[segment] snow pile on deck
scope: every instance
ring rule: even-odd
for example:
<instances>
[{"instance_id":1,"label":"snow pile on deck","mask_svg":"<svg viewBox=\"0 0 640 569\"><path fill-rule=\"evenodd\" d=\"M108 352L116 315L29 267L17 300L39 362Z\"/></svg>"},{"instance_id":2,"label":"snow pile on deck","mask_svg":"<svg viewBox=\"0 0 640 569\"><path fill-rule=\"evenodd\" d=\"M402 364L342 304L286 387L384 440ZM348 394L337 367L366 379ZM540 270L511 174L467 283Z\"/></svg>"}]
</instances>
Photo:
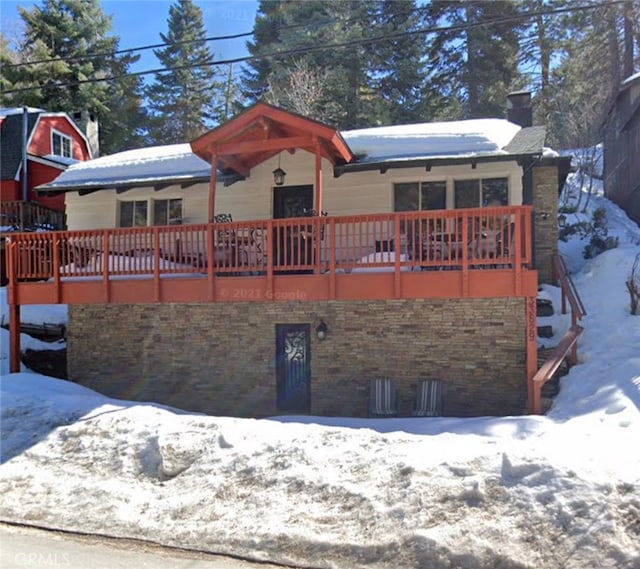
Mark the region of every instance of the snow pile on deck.
<instances>
[{"instance_id":1,"label":"snow pile on deck","mask_svg":"<svg viewBox=\"0 0 640 569\"><path fill-rule=\"evenodd\" d=\"M593 567L632 569L640 565L640 317L630 315L624 281L639 247L640 230L636 228L630 240L586 263L575 279L588 311L580 344L580 361L562 381L562 389L548 417L405 419L373 420L307 417L249 420L188 414L157 405L113 400L76 385L31 374L16 374L2 378L2 462L0 469L0 519L52 528L145 539L166 544L306 567L367 568L508 568L565 569ZM557 289L547 287L548 296L557 300Z\"/></svg>"}]
</instances>

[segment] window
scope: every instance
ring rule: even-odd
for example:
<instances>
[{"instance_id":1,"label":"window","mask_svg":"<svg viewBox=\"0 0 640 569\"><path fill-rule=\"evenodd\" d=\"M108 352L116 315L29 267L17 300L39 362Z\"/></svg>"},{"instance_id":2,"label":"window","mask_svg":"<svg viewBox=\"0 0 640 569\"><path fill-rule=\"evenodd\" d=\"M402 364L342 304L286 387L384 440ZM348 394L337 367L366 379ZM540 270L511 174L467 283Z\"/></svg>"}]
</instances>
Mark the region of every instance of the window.
<instances>
[{"instance_id":1,"label":"window","mask_svg":"<svg viewBox=\"0 0 640 569\"><path fill-rule=\"evenodd\" d=\"M508 178L487 178L485 179L457 180L454 183L454 206L456 209L508 205Z\"/></svg>"},{"instance_id":2,"label":"window","mask_svg":"<svg viewBox=\"0 0 640 569\"><path fill-rule=\"evenodd\" d=\"M446 209L446 181L437 181L435 182L423 182L399 183L394 185L394 211L400 211L433 210Z\"/></svg>"},{"instance_id":3,"label":"window","mask_svg":"<svg viewBox=\"0 0 640 569\"><path fill-rule=\"evenodd\" d=\"M52 130L51 137L51 142L52 154L55 155L70 158L72 158L72 139L68 136L56 131Z\"/></svg>"},{"instance_id":4,"label":"window","mask_svg":"<svg viewBox=\"0 0 640 569\"><path fill-rule=\"evenodd\" d=\"M167 199L165 200L154 200L154 214L153 225L165 225L180 224L182 220L182 199Z\"/></svg>"},{"instance_id":5,"label":"window","mask_svg":"<svg viewBox=\"0 0 640 569\"><path fill-rule=\"evenodd\" d=\"M147 226L148 214L148 204L146 200L142 201L120 201L120 227L136 227Z\"/></svg>"}]
</instances>

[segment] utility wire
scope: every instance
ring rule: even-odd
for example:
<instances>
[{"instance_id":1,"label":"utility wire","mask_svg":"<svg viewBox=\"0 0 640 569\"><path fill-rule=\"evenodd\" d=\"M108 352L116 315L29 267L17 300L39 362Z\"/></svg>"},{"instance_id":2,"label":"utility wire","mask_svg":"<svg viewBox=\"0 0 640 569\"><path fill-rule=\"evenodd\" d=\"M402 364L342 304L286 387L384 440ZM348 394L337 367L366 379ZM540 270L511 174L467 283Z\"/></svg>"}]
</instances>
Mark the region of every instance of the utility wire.
<instances>
[{"instance_id":1,"label":"utility wire","mask_svg":"<svg viewBox=\"0 0 640 569\"><path fill-rule=\"evenodd\" d=\"M100 57L109 57L124 54L130 54L134 52L179 45L186 45L198 43L230 40L253 36L254 31L222 36L214 36L201 39L187 40L172 42L167 42L111 51L65 57L59 57L9 64L5 65L5 68L10 68L28 66L47 63L64 62L92 59ZM322 20L313 23L315 26L324 27L340 22L342 24L347 24L354 21L359 21L358 16L344 20L340 20L335 18ZM309 22L275 28L275 33L284 30L288 31L308 27ZM396 14L398 16L411 14L413 12L419 12L429 8L429 6L421 6Z\"/></svg>"},{"instance_id":2,"label":"utility wire","mask_svg":"<svg viewBox=\"0 0 640 569\"><path fill-rule=\"evenodd\" d=\"M596 9L604 6L624 3L627 0L612 0L608 2L603 3L530 12L481 22L466 23L398 32L370 38L358 39L326 45L303 47L257 55L240 57L214 61L208 63L188 64L135 72L130 72L103 78L92 78L64 83L55 83L56 88L68 87L91 83L96 83L121 79L128 77L139 77L152 74L158 74L185 69L234 64L263 59L274 59L332 49L364 45L406 37L456 31L503 24L521 20L526 20L541 15L547 15ZM4 95L31 91L40 89L47 85L40 85L3 91Z\"/></svg>"}]
</instances>

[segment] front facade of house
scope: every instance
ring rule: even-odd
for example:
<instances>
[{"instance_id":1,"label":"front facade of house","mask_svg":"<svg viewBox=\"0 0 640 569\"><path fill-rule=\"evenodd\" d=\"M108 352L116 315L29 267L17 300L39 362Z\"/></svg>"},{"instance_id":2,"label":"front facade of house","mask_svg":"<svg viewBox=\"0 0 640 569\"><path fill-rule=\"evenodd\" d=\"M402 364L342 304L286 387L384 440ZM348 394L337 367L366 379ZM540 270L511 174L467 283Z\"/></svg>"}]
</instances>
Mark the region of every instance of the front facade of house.
<instances>
[{"instance_id":1,"label":"front facade of house","mask_svg":"<svg viewBox=\"0 0 640 569\"><path fill-rule=\"evenodd\" d=\"M388 377L397 381L401 414L410 414L416 380L442 379L445 415L522 414L530 400L530 380L536 370L535 300L539 278L548 282L557 239L556 212L560 163L543 154L541 129L517 127L502 121L425 129L425 125L342 133L267 105L259 105L192 143L193 152L185 145L109 156L71 171L41 190L65 193L70 231L51 242L22 238L14 242L11 297L14 306L38 302L69 303L68 362L70 378L111 396L156 401L196 411L241 416L265 416L279 413L366 416L370 379ZM273 180L277 170L287 173L281 185ZM453 146L457 138L472 149ZM48 276L48 282L25 281ZM488 141L479 134L494 131Z\"/></svg>"}]
</instances>

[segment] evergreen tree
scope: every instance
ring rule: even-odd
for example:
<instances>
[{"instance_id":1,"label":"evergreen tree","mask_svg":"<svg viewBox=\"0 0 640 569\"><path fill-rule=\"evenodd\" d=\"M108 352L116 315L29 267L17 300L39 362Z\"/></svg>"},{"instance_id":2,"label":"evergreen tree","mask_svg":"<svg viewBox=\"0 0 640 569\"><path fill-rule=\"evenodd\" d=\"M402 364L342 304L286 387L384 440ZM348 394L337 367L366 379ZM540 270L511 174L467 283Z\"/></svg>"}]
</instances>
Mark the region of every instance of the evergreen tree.
<instances>
[{"instance_id":1,"label":"evergreen tree","mask_svg":"<svg viewBox=\"0 0 640 569\"><path fill-rule=\"evenodd\" d=\"M374 87L376 94L376 123L381 124L403 124L429 121L436 113L437 96L433 93L428 92L422 60L423 46L419 35L399 35L419 28L422 22L414 0L382 0L375 3L376 12L372 16L372 23L375 27L378 35L394 36L389 39L379 41L369 47L371 54L370 82Z\"/></svg>"},{"instance_id":2,"label":"evergreen tree","mask_svg":"<svg viewBox=\"0 0 640 569\"><path fill-rule=\"evenodd\" d=\"M106 35L111 27L110 18L104 14L97 0L44 0L43 4L30 9L18 8L26 25L19 51L22 65L9 69L5 78L12 84L7 90L29 87L29 91L3 94L3 104L38 106L51 111L74 112L84 110L92 111L99 117L101 153L107 153L139 145L143 142L140 132L145 117L141 110L140 81L134 78L94 81L124 75L139 56L116 56L112 53L118 49L118 38ZM41 62L33 65L23 65L27 62ZM126 129L121 128L123 123L127 125Z\"/></svg>"},{"instance_id":3,"label":"evergreen tree","mask_svg":"<svg viewBox=\"0 0 640 569\"><path fill-rule=\"evenodd\" d=\"M149 138L157 144L167 144L189 141L197 137L213 124L220 121L224 111L224 95L225 83L217 79L213 64L213 57L206 43L206 36L201 9L193 4L192 0L179 0L169 8L168 33L159 35L167 47L153 51L165 70L156 74L153 82L146 90L149 109L152 115L149 126Z\"/></svg>"},{"instance_id":4,"label":"evergreen tree","mask_svg":"<svg viewBox=\"0 0 640 569\"><path fill-rule=\"evenodd\" d=\"M504 22L495 21L510 16L517 16L518 8L514 0L497 0L490 2L479 0L456 0L448 1L436 0L430 4L430 19L433 24L455 26L452 30L444 33L433 43L427 55L432 67L431 71L437 84L452 83L452 97L463 114L458 118L503 117L507 93L523 86L524 82L518 70L519 33L520 27L516 21Z\"/></svg>"},{"instance_id":5,"label":"evergreen tree","mask_svg":"<svg viewBox=\"0 0 640 569\"><path fill-rule=\"evenodd\" d=\"M360 0L293 1L279 2L272 0L260 0L254 31L254 41L248 43L248 51L255 57L290 50L299 50L294 56L272 56L251 60L243 81L244 94L251 103L261 99L292 110L308 107L312 117L345 129L375 124L374 109L375 92L368 80L370 68L367 46L356 45L320 50L314 48L365 38L370 32L370 3ZM309 93L309 85L314 85L312 100L299 100L294 93Z\"/></svg>"}]
</instances>

